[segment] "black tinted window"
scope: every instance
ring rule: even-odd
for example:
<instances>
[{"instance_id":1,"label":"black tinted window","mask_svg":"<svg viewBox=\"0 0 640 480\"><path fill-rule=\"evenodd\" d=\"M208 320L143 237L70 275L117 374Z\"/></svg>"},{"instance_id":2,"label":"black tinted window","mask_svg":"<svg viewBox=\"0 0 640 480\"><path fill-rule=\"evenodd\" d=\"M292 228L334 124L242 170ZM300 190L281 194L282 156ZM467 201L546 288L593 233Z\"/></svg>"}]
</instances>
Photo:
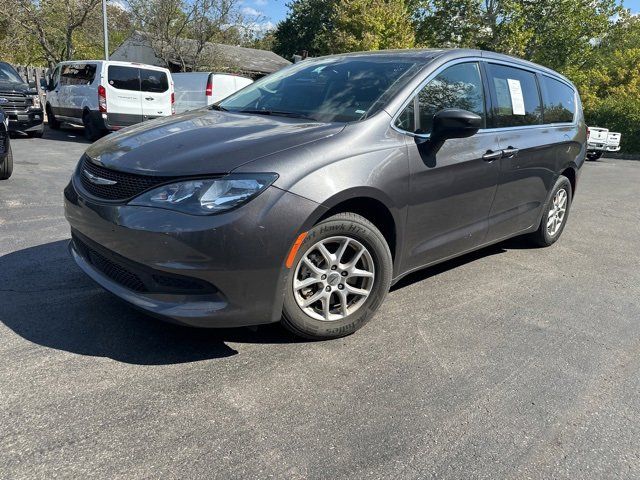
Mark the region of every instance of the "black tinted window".
<instances>
[{"instance_id":1,"label":"black tinted window","mask_svg":"<svg viewBox=\"0 0 640 480\"><path fill-rule=\"evenodd\" d=\"M127 90L140 91L140 78L139 69L130 67L112 65L108 67L108 84L117 89Z\"/></svg>"},{"instance_id":2,"label":"black tinted window","mask_svg":"<svg viewBox=\"0 0 640 480\"><path fill-rule=\"evenodd\" d=\"M470 111L485 119L484 94L480 72L478 64L474 62L454 65L446 69L431 80L417 95L418 113L418 126L414 122L414 102L410 103L400 115L395 123L397 127L411 132L430 133L432 129L433 118L436 113L446 108L455 108Z\"/></svg>"},{"instance_id":3,"label":"black tinted window","mask_svg":"<svg viewBox=\"0 0 640 480\"><path fill-rule=\"evenodd\" d=\"M557 80L546 76L542 76L544 104L544 122L547 123L573 122L576 107L575 102L575 94L573 89L567 85Z\"/></svg>"},{"instance_id":4,"label":"black tinted window","mask_svg":"<svg viewBox=\"0 0 640 480\"><path fill-rule=\"evenodd\" d=\"M490 89L492 89L496 104L494 108L496 127L505 127L542 124L542 111L536 77L534 73L520 69L494 64L488 64Z\"/></svg>"},{"instance_id":5,"label":"black tinted window","mask_svg":"<svg viewBox=\"0 0 640 480\"><path fill-rule=\"evenodd\" d=\"M281 70L254 83L219 103L224 108L233 111L256 111L269 113L273 115L287 115L305 117L320 121L333 122L346 122L359 120L380 110L389 99L420 69L421 65L414 61L382 55L378 57L338 57L303 61Z\"/></svg>"},{"instance_id":6,"label":"black tinted window","mask_svg":"<svg viewBox=\"0 0 640 480\"><path fill-rule=\"evenodd\" d=\"M169 88L167 74L161 71L144 69L140 69L141 90L145 92L153 92L160 93L165 92Z\"/></svg>"},{"instance_id":7,"label":"black tinted window","mask_svg":"<svg viewBox=\"0 0 640 480\"><path fill-rule=\"evenodd\" d=\"M0 81L7 81L12 82L23 83L22 79L15 69L8 64L4 63L0 63Z\"/></svg>"},{"instance_id":8,"label":"black tinted window","mask_svg":"<svg viewBox=\"0 0 640 480\"><path fill-rule=\"evenodd\" d=\"M63 85L88 85L92 83L95 77L96 71L96 64L72 64L63 66L61 76L60 83Z\"/></svg>"}]
</instances>

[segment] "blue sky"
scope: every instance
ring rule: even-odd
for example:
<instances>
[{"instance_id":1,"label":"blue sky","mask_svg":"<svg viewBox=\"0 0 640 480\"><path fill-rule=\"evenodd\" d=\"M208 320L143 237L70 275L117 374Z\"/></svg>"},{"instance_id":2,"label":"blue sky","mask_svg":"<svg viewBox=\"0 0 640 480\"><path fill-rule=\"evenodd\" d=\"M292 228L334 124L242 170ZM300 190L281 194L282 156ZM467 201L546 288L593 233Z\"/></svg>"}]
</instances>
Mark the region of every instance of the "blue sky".
<instances>
[{"instance_id":1,"label":"blue sky","mask_svg":"<svg viewBox=\"0 0 640 480\"><path fill-rule=\"evenodd\" d=\"M242 0L242 6L248 14L254 14L259 13L265 17L265 22L271 22L274 26L281 20L285 18L288 9L285 4L290 0ZM635 13L640 13L640 0L624 0L624 6L631 9Z\"/></svg>"}]
</instances>

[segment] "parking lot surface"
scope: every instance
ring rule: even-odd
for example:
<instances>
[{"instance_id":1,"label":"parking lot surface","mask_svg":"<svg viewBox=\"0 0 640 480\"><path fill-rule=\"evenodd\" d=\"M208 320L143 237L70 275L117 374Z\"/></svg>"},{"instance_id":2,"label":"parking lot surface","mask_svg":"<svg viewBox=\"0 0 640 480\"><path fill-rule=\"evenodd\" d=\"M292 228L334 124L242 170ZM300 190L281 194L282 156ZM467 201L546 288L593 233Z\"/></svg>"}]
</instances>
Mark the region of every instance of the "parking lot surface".
<instances>
[{"instance_id":1,"label":"parking lot surface","mask_svg":"<svg viewBox=\"0 0 640 480\"><path fill-rule=\"evenodd\" d=\"M391 292L374 321L353 336L339 340L313 343L299 341L276 325L253 329L195 330L172 326L144 316L96 286L76 267L66 251L69 232L62 211L62 190L86 145L80 130L47 132L44 139L14 138L15 176L0 185L0 477L5 478L416 478L640 478L640 162L606 159L585 165L567 227L560 241L549 249L532 249L519 239L510 241L409 276Z\"/></svg>"}]
</instances>

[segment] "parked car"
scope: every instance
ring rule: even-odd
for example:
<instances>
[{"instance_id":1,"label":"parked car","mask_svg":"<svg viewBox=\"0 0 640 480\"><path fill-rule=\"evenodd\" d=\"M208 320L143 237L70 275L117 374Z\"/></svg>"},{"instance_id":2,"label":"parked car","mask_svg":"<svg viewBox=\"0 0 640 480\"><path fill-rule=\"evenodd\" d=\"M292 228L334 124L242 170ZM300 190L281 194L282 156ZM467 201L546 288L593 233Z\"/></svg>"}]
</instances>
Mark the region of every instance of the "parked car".
<instances>
[{"instance_id":1,"label":"parked car","mask_svg":"<svg viewBox=\"0 0 640 480\"><path fill-rule=\"evenodd\" d=\"M148 120L174 114L174 95L173 82L169 70L154 66L127 62L97 61L73 61L60 63L55 69L49 80L46 108L49 127L55 130L60 127L61 122L66 122L83 125L87 139L95 140L109 131L113 131Z\"/></svg>"},{"instance_id":2,"label":"parked car","mask_svg":"<svg viewBox=\"0 0 640 480\"><path fill-rule=\"evenodd\" d=\"M9 119L0 107L0 180L6 180L12 175L13 167L13 158L11 148L9 133Z\"/></svg>"},{"instance_id":3,"label":"parked car","mask_svg":"<svg viewBox=\"0 0 640 480\"><path fill-rule=\"evenodd\" d=\"M615 152L620 151L621 147L620 145L621 141L621 133L615 132L609 132L607 136L607 140L606 151L609 152Z\"/></svg>"},{"instance_id":4,"label":"parked car","mask_svg":"<svg viewBox=\"0 0 640 480\"><path fill-rule=\"evenodd\" d=\"M176 113L180 113L208 106L216 103L248 85L254 82L251 79L236 75L210 72L191 72L187 73L178 73L172 74L174 82L176 98Z\"/></svg>"},{"instance_id":5,"label":"parked car","mask_svg":"<svg viewBox=\"0 0 640 480\"><path fill-rule=\"evenodd\" d=\"M538 65L488 51L454 50L385 51L331 56L298 62L256 82L211 107L156 121L99 140L84 153L65 192L65 212L72 231L71 253L79 267L102 286L142 310L174 322L203 327L236 326L280 321L298 335L310 338L332 338L350 334L363 326L380 306L391 285L412 272L517 235L527 234L533 245L550 246L559 239L565 227L586 151L586 127L577 90L564 76Z\"/></svg>"},{"instance_id":6,"label":"parked car","mask_svg":"<svg viewBox=\"0 0 640 480\"><path fill-rule=\"evenodd\" d=\"M605 128L595 127L588 127L587 134L587 159L594 161L599 159L607 149L607 145L609 130Z\"/></svg>"},{"instance_id":7,"label":"parked car","mask_svg":"<svg viewBox=\"0 0 640 480\"><path fill-rule=\"evenodd\" d=\"M35 83L30 84L24 81L17 71L10 65L4 62L0 62L0 105L8 119L10 131L18 131L23 132L32 137L42 137L44 131L43 114Z\"/></svg>"}]
</instances>

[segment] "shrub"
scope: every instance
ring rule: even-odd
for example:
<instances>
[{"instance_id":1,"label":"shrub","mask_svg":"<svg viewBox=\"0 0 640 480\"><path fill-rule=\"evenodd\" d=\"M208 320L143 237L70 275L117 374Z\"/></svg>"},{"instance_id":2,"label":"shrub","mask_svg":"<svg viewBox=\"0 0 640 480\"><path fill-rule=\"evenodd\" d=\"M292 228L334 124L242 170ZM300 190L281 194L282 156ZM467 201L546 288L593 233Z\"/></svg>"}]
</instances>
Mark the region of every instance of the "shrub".
<instances>
[{"instance_id":1,"label":"shrub","mask_svg":"<svg viewBox=\"0 0 640 480\"><path fill-rule=\"evenodd\" d=\"M585 108L585 116L587 125L598 127L607 128L611 131L622 133L621 148L621 152L628 153L636 153L640 154L640 98L621 95L607 97L599 102L594 106L590 108Z\"/></svg>"}]
</instances>

